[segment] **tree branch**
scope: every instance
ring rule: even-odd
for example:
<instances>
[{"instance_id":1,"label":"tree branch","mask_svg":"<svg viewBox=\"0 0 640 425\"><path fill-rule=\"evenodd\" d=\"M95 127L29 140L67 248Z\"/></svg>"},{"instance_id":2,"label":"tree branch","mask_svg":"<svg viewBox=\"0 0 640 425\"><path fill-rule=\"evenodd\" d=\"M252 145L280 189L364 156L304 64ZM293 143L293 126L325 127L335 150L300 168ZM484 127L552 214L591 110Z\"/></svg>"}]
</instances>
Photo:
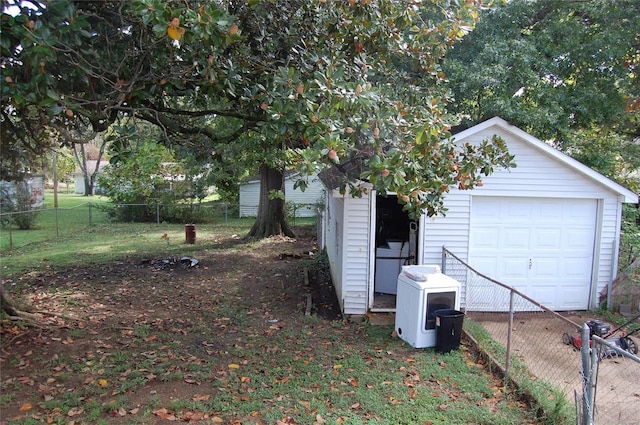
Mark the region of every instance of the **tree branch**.
<instances>
[{"instance_id":1,"label":"tree branch","mask_svg":"<svg viewBox=\"0 0 640 425\"><path fill-rule=\"evenodd\" d=\"M232 118L236 118L245 121L257 123L265 120L254 116L243 114L229 110L219 109L188 110L170 109L163 106L157 105L147 100L146 105L149 109L162 113L165 113L175 115L193 117L202 117L214 115L222 116Z\"/></svg>"},{"instance_id":2,"label":"tree branch","mask_svg":"<svg viewBox=\"0 0 640 425\"><path fill-rule=\"evenodd\" d=\"M246 122L232 133L223 136L217 133L209 127L198 127L183 125L175 121L164 118L156 111L152 111L143 112L137 109L135 116L159 127L168 135L178 134L191 135L202 135L215 142L222 143L228 143L237 139L243 134L257 127L257 122Z\"/></svg>"}]
</instances>

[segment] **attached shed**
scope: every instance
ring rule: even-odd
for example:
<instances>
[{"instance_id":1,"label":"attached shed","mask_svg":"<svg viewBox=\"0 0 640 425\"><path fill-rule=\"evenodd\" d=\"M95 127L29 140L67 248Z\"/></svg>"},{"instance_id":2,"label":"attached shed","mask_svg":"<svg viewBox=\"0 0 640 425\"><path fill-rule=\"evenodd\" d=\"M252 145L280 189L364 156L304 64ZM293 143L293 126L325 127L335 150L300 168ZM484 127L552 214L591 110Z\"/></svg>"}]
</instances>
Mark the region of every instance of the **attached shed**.
<instances>
[{"instance_id":1,"label":"attached shed","mask_svg":"<svg viewBox=\"0 0 640 425\"><path fill-rule=\"evenodd\" d=\"M360 315L372 311L395 311L395 304L378 303L381 295L393 296L395 287L389 287L389 281L403 264L441 264L443 245L481 273L516 288L545 305L559 311L591 309L597 307L598 293L615 277L618 259L618 247L623 203L638 203L638 195L623 187L497 116L455 135L456 143L478 143L494 135L504 139L517 164L517 169L498 170L483 179L484 186L470 191L451 190L445 199L446 216L425 217L412 222L393 196L382 197L371 191L360 199L340 194L328 172L320 175L328 189L320 239L326 248L336 292L345 315ZM482 310L483 306L469 306L467 310Z\"/></svg>"},{"instance_id":2,"label":"attached shed","mask_svg":"<svg viewBox=\"0 0 640 425\"><path fill-rule=\"evenodd\" d=\"M317 211L318 205L321 205L324 199L324 188L317 175L310 176L305 178L301 176L297 173L291 173L285 177L285 196L286 202L295 207L295 217L313 217L317 215ZM239 194L239 217L256 217L258 209L260 192L260 179L256 178L240 183ZM295 182L304 178L308 185L304 191L299 188L294 189Z\"/></svg>"}]
</instances>

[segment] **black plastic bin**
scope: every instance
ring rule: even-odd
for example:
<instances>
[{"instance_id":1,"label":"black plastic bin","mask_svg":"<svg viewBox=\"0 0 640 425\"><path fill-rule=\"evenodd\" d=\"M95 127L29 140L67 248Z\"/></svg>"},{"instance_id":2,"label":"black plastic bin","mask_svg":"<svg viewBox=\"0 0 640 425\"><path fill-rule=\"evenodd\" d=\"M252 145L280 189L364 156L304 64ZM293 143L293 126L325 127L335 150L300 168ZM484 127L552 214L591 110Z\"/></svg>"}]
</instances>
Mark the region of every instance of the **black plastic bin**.
<instances>
[{"instance_id":1,"label":"black plastic bin","mask_svg":"<svg viewBox=\"0 0 640 425\"><path fill-rule=\"evenodd\" d=\"M436 343L435 348L436 352L445 353L458 349L460 344L464 314L465 313L452 309L435 310L436 322Z\"/></svg>"}]
</instances>

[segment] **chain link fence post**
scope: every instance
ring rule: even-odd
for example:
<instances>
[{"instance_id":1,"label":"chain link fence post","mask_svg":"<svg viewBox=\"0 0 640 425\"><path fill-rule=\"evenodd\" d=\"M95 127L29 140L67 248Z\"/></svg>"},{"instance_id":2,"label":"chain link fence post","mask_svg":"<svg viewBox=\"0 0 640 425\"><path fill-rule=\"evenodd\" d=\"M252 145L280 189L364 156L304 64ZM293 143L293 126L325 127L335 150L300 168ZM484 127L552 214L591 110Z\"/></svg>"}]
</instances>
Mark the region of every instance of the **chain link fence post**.
<instances>
[{"instance_id":1,"label":"chain link fence post","mask_svg":"<svg viewBox=\"0 0 640 425\"><path fill-rule=\"evenodd\" d=\"M512 336L514 324L514 299L515 293L512 289L510 293L509 307L508 322L507 341L505 361L505 378L508 379L510 366L512 340Z\"/></svg>"},{"instance_id":2,"label":"chain link fence post","mask_svg":"<svg viewBox=\"0 0 640 425\"><path fill-rule=\"evenodd\" d=\"M8 222L9 228L9 248L12 249L13 249L13 242L12 223L13 219L12 215L9 215L9 224Z\"/></svg>"},{"instance_id":3,"label":"chain link fence post","mask_svg":"<svg viewBox=\"0 0 640 425\"><path fill-rule=\"evenodd\" d=\"M595 375L593 372L593 368L591 363L590 330L587 324L583 323L581 331L581 346L580 351L582 362L581 360L582 392L582 425L593 425L592 421L593 401L593 380Z\"/></svg>"}]
</instances>

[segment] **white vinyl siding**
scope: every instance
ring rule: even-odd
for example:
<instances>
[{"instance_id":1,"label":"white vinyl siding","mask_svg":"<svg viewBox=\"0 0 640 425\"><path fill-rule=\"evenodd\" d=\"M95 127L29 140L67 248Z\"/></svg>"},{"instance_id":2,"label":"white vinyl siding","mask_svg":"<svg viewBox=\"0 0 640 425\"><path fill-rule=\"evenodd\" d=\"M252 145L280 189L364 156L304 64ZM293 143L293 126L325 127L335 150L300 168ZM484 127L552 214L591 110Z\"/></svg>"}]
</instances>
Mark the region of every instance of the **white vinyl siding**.
<instances>
[{"instance_id":1,"label":"white vinyl siding","mask_svg":"<svg viewBox=\"0 0 640 425\"><path fill-rule=\"evenodd\" d=\"M345 231L343 235L343 246L345 247L343 257L347 267L343 267L342 278L344 313L348 315L361 315L367 313L368 309L369 264L370 250L369 232L370 228L370 203L368 197L350 199L346 204L343 218L345 225Z\"/></svg>"},{"instance_id":2,"label":"white vinyl siding","mask_svg":"<svg viewBox=\"0 0 640 425\"><path fill-rule=\"evenodd\" d=\"M589 295L591 301L589 307L595 307L596 298L594 294L604 288L612 278L614 261L617 250L614 246L620 224L619 200L617 196L598 182L588 178L573 168L565 166L556 159L528 144L512 134L500 128L493 127L474 134L470 138L456 141L475 143L497 134L507 142L510 153L514 154L517 167L509 170L499 169L489 176L483 178L484 186L468 191L454 189L446 196L445 205L448 210L445 217L426 218L422 227L425 248L423 254L424 264L430 264L440 260L442 244L464 261L469 261L469 231L472 196L517 197L532 198L589 199L600 202L602 206L594 226L601 221L602 229L596 229L596 247L594 254L595 283Z\"/></svg>"},{"instance_id":3,"label":"white vinyl siding","mask_svg":"<svg viewBox=\"0 0 640 425\"><path fill-rule=\"evenodd\" d=\"M248 217L256 217L258 208L260 192L260 181L250 181L252 182L247 182L240 185L239 194L239 218Z\"/></svg>"},{"instance_id":4,"label":"white vinyl siding","mask_svg":"<svg viewBox=\"0 0 640 425\"><path fill-rule=\"evenodd\" d=\"M330 266L332 279L334 284L338 300L345 315L362 315L368 311L368 307L369 249L370 206L368 197L352 199L344 197L334 190L327 198L327 207L325 211L325 224L324 235L326 242L326 250Z\"/></svg>"},{"instance_id":5,"label":"white vinyl siding","mask_svg":"<svg viewBox=\"0 0 640 425\"><path fill-rule=\"evenodd\" d=\"M445 216L423 217L422 223L419 229L422 233L423 247L421 255L420 264L441 264L442 256L442 249L443 245L449 250L461 258L467 258L471 198L467 193L455 191L446 195L445 206L449 209Z\"/></svg>"},{"instance_id":6,"label":"white vinyl siding","mask_svg":"<svg viewBox=\"0 0 640 425\"><path fill-rule=\"evenodd\" d=\"M325 220L326 226L324 230L325 246L330 267L331 274L338 299L344 312L343 297L342 273L343 265L343 237L342 237L344 225L343 217L345 200L341 197L332 196L330 193L327 197L327 206L325 212Z\"/></svg>"},{"instance_id":7,"label":"white vinyl siding","mask_svg":"<svg viewBox=\"0 0 640 425\"><path fill-rule=\"evenodd\" d=\"M588 309L597 307L597 295L615 276L617 261L622 202L637 202L637 195L536 139L498 117L459 133L455 138L458 143L478 143L497 134L506 141L511 154L515 155L516 168L509 170L498 169L483 179L484 186L466 192L453 188L445 197L446 215L420 218L418 264L441 264L443 245L466 263L473 259L470 253L471 233L479 229L473 229L472 210L474 201L487 197L506 201L517 199L532 203L542 199L564 210L580 204L589 209L589 230L584 223L575 238L592 247L592 255L580 267L586 270L590 284L582 288L579 297L588 300ZM371 192L362 198L341 197L335 190L328 198L325 234L334 283L345 314L365 314L369 309L368 291L373 291L374 282L371 276L375 256L371 254L371 247L376 241L371 226L371 215L375 207L371 202ZM454 276L465 286L466 273ZM536 234L544 233L544 228L529 228ZM554 260L548 257L545 264L551 264ZM556 228L563 223L555 223Z\"/></svg>"},{"instance_id":8,"label":"white vinyl siding","mask_svg":"<svg viewBox=\"0 0 640 425\"><path fill-rule=\"evenodd\" d=\"M324 198L324 188L316 175L307 178L308 187L303 191L299 188L294 189L295 182L301 178L296 174L285 178L285 198L287 203L295 203L298 207L295 213L297 217L316 217L318 204L321 204ZM239 192L239 217L256 217L258 209L260 193L260 180L253 180L241 184Z\"/></svg>"}]
</instances>

